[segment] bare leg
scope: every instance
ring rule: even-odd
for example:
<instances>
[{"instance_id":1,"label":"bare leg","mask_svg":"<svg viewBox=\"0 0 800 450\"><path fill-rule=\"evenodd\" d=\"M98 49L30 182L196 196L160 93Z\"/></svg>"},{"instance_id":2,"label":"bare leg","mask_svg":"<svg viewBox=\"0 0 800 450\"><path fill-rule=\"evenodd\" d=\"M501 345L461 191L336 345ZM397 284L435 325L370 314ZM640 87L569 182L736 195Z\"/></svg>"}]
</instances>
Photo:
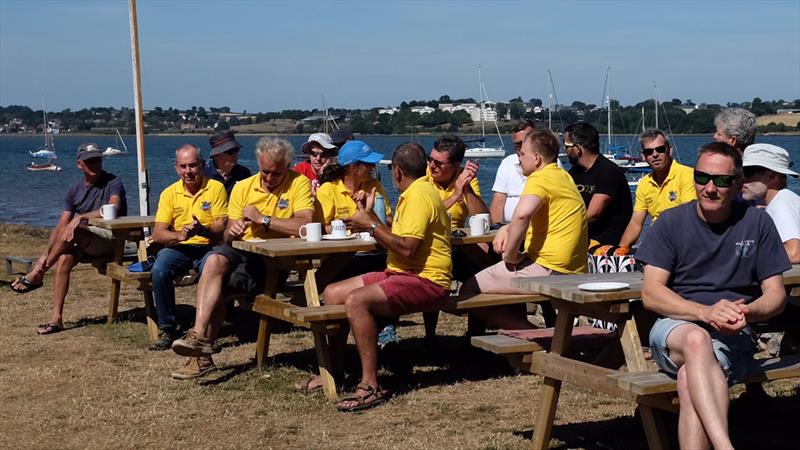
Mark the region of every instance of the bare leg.
<instances>
[{"instance_id":1,"label":"bare leg","mask_svg":"<svg viewBox=\"0 0 800 450\"><path fill-rule=\"evenodd\" d=\"M199 336L211 339L212 330L215 328L212 323L215 313L218 313L220 304L224 307L222 299L222 285L224 277L228 270L230 265L228 259L221 255L217 254L211 254L207 258L198 284L196 298L196 318L194 330ZM219 332L218 326L215 331Z\"/></svg>"},{"instance_id":2,"label":"bare leg","mask_svg":"<svg viewBox=\"0 0 800 450\"><path fill-rule=\"evenodd\" d=\"M73 254L66 253L61 255L58 259L54 279L54 298L52 306L50 323L53 323L63 327L63 308L66 296L68 292L69 288L71 272L77 263L77 257Z\"/></svg>"},{"instance_id":3,"label":"bare leg","mask_svg":"<svg viewBox=\"0 0 800 450\"><path fill-rule=\"evenodd\" d=\"M364 283L360 275L331 284L326 287L323 294L326 305L344 304L347 297L350 293L357 289L364 287Z\"/></svg>"},{"instance_id":4,"label":"bare leg","mask_svg":"<svg viewBox=\"0 0 800 450\"><path fill-rule=\"evenodd\" d=\"M679 440L680 448L703 450L711 448L711 444L706 434L700 419L696 412L695 407L692 402L688 387L688 381L684 364L679 370L677 378L678 395L680 400L679 429Z\"/></svg>"},{"instance_id":5,"label":"bare leg","mask_svg":"<svg viewBox=\"0 0 800 450\"><path fill-rule=\"evenodd\" d=\"M85 248L89 243L92 238L92 234L87 229L79 226L75 230L72 241L66 241L66 232L62 230L59 236L54 239L52 244L46 253L39 258L29 273L24 276L32 283L36 284L40 283L47 271L57 263L62 256L68 254L72 247L73 243L77 243L80 248ZM54 233L59 231L54 230Z\"/></svg>"}]
</instances>

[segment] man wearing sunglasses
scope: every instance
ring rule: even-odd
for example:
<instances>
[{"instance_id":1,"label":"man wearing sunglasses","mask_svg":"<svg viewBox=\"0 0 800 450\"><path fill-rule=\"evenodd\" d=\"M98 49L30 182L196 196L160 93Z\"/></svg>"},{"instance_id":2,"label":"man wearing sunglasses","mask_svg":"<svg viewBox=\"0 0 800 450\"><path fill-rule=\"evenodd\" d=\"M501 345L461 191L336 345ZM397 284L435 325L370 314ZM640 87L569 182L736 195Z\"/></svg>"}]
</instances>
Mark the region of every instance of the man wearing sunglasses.
<instances>
[{"instance_id":1,"label":"man wearing sunglasses","mask_svg":"<svg viewBox=\"0 0 800 450\"><path fill-rule=\"evenodd\" d=\"M325 133L313 133L301 147L302 152L308 155L309 159L295 165L292 170L306 176L311 182L312 194L316 196L316 191L320 184L319 178L322 174L323 170L330 162L332 157L336 156L337 147L333 142L331 136Z\"/></svg>"},{"instance_id":2,"label":"man wearing sunglasses","mask_svg":"<svg viewBox=\"0 0 800 450\"><path fill-rule=\"evenodd\" d=\"M743 179L741 157L735 147L722 143L710 143L700 149L694 175L697 200L664 211L652 227L637 254L637 260L645 264L642 297L645 308L662 315L650 331L650 344L653 357L660 369L677 377L680 406L678 433L681 448L733 448L728 431L727 417L729 402L728 383L734 383L744 375L756 349L754 334L748 324L767 320L783 310L786 300L782 273L791 267L772 219L763 209L750 207L737 199Z\"/></svg>"},{"instance_id":3,"label":"man wearing sunglasses","mask_svg":"<svg viewBox=\"0 0 800 450\"><path fill-rule=\"evenodd\" d=\"M217 132L208 139L211 147L210 157L211 161L207 165L205 171L205 175L224 184L227 195L229 196L235 184L240 181L251 176L251 171L238 163L239 152L241 145L236 141L234 133L228 130Z\"/></svg>"},{"instance_id":4,"label":"man wearing sunglasses","mask_svg":"<svg viewBox=\"0 0 800 450\"><path fill-rule=\"evenodd\" d=\"M640 181L636 191L633 213L620 241L620 246L630 247L636 242L640 235L646 218L649 213L653 221L665 210L696 199L693 178L693 170L673 160L671 143L665 133L658 129L648 129L641 134L639 139L642 150L642 156L652 169L651 173L644 176Z\"/></svg>"}]
</instances>

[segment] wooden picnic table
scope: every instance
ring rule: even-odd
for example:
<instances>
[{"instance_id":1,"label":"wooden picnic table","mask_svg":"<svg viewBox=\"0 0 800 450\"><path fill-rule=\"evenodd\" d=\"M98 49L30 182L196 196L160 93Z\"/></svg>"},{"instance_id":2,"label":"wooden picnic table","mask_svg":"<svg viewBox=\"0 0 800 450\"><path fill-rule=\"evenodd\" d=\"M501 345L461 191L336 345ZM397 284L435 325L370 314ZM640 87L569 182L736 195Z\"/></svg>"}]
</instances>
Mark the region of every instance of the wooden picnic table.
<instances>
[{"instance_id":1,"label":"wooden picnic table","mask_svg":"<svg viewBox=\"0 0 800 450\"><path fill-rule=\"evenodd\" d=\"M558 310L550 353L538 352L532 355L531 371L544 377L531 446L535 449L544 449L548 448L562 381L572 382L595 390L624 398L631 398L631 393L609 384L606 379L614 370L566 358L575 319L582 315L617 323L619 338L628 372L648 371L642 348L635 317L641 308L631 308L631 300L640 299L643 273L639 272L565 275L542 277L521 277L512 280L512 286L524 289L550 297L553 305ZM640 412L649 447L653 449L668 447L669 442L657 417L656 407L668 410L675 405L646 404L639 402ZM602 292L590 292L577 288L584 282L628 282L629 287L621 290ZM784 273L784 283L788 290L795 290L800 284L800 264Z\"/></svg>"}]
</instances>

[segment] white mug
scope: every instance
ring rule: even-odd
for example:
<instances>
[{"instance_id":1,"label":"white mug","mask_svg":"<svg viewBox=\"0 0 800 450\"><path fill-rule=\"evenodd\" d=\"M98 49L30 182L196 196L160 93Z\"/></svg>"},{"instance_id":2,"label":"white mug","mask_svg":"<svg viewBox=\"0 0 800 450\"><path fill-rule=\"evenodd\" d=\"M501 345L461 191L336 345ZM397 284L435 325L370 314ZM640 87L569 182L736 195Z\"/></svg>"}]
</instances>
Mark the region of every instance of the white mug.
<instances>
[{"instance_id":1,"label":"white mug","mask_svg":"<svg viewBox=\"0 0 800 450\"><path fill-rule=\"evenodd\" d=\"M309 242L316 242L321 241L322 229L321 223L309 223L300 227L298 232L299 236Z\"/></svg>"},{"instance_id":2,"label":"white mug","mask_svg":"<svg viewBox=\"0 0 800 450\"><path fill-rule=\"evenodd\" d=\"M485 234L489 231L489 225L486 219L477 214L476 216L472 216L469 220L470 234L472 236L481 236Z\"/></svg>"},{"instance_id":3,"label":"white mug","mask_svg":"<svg viewBox=\"0 0 800 450\"><path fill-rule=\"evenodd\" d=\"M117 215L117 210L116 205L112 204L108 204L101 206L100 212L103 219L108 220L116 219Z\"/></svg>"},{"instance_id":4,"label":"white mug","mask_svg":"<svg viewBox=\"0 0 800 450\"><path fill-rule=\"evenodd\" d=\"M334 220L331 222L332 230L332 236L341 238L347 236L347 230L345 222L341 220Z\"/></svg>"},{"instance_id":5,"label":"white mug","mask_svg":"<svg viewBox=\"0 0 800 450\"><path fill-rule=\"evenodd\" d=\"M483 213L479 214L476 214L475 216L484 218L484 219L489 226L490 228L492 226L490 215L489 213Z\"/></svg>"}]
</instances>

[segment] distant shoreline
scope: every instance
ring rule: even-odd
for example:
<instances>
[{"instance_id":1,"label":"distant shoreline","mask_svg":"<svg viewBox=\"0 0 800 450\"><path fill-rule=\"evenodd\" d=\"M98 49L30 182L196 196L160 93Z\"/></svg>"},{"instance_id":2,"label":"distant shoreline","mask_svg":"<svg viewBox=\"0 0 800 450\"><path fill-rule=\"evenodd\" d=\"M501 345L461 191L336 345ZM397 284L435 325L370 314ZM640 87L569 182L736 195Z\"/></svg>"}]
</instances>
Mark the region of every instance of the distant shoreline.
<instances>
[{"instance_id":1,"label":"distant shoreline","mask_svg":"<svg viewBox=\"0 0 800 450\"><path fill-rule=\"evenodd\" d=\"M372 137L418 137L439 136L449 133L441 132L428 132L430 133L402 134L365 134L355 133L359 136ZM235 133L240 136L283 136L306 137L312 133L258 133L238 132ZM150 136L159 137L182 136L209 136L212 134L200 133L152 133L144 135L146 137ZM60 133L53 136L57 137L62 136L113 137L113 134L99 133ZM800 136L800 131L789 131L785 132L774 132L757 134L757 136ZM20 137L28 136L33 137L43 137L43 133L2 133L0 139L7 136ZM675 133L674 136L711 136L711 133L695 133L679 134ZM613 136L636 137L640 134L631 134L615 133ZM481 133L452 133L458 135L478 135ZM121 136L136 136L132 134L125 134ZM510 133L504 136L510 136Z\"/></svg>"}]
</instances>

